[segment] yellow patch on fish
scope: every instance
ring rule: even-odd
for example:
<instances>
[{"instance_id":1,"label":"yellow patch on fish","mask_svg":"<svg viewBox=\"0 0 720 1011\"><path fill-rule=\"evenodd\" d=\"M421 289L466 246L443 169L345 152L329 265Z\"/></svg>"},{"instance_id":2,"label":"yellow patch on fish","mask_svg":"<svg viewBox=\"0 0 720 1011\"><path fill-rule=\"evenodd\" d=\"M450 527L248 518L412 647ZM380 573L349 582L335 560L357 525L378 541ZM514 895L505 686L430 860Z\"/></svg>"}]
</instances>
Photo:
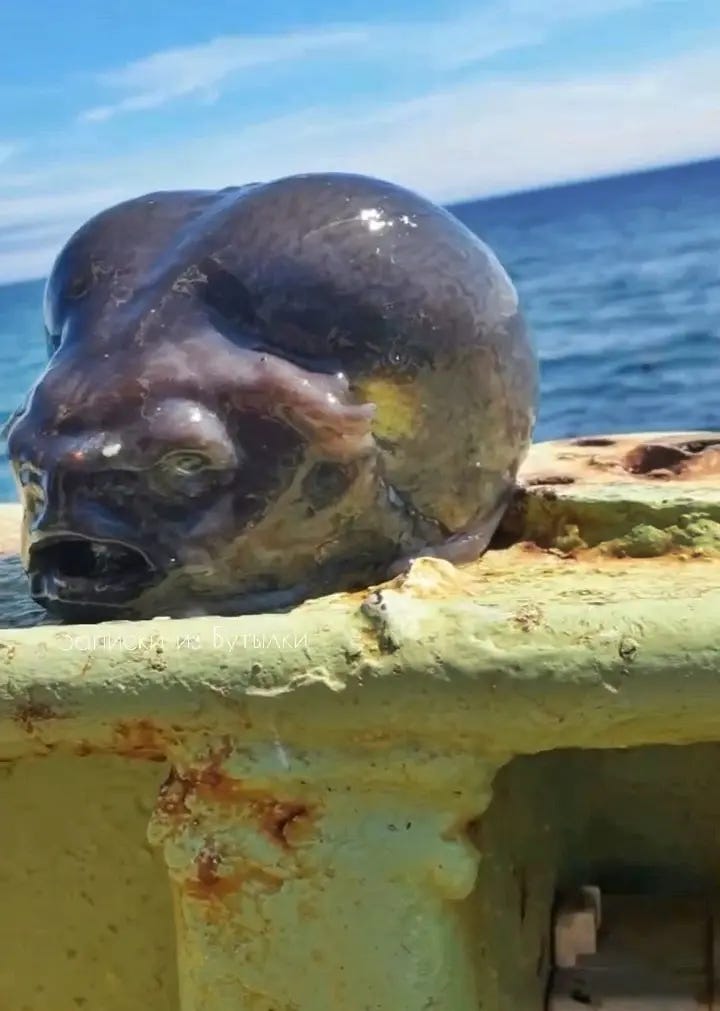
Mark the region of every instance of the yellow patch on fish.
<instances>
[{"instance_id":1,"label":"yellow patch on fish","mask_svg":"<svg viewBox=\"0 0 720 1011\"><path fill-rule=\"evenodd\" d=\"M358 384L358 391L366 402L373 402L377 408L373 424L373 433L381 438L391 439L410 436L418 428L419 413L422 406L419 397L419 391L415 384L405 384L392 380L375 377Z\"/></svg>"}]
</instances>

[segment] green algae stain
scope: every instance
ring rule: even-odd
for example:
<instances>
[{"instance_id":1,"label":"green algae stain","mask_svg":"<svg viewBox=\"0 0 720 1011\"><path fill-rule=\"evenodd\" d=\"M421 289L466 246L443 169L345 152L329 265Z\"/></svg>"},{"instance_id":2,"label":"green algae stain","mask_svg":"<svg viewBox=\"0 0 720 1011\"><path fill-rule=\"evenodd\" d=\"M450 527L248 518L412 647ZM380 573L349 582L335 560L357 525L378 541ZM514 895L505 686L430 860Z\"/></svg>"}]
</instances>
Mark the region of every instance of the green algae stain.
<instances>
[{"instance_id":1,"label":"green algae stain","mask_svg":"<svg viewBox=\"0 0 720 1011\"><path fill-rule=\"evenodd\" d=\"M607 542L601 546L602 553L623 557L645 558L662 556L668 553L672 549L673 539L669 530L660 530L648 524L638 524L629 531L624 537L615 539Z\"/></svg>"},{"instance_id":2,"label":"green algae stain","mask_svg":"<svg viewBox=\"0 0 720 1011\"><path fill-rule=\"evenodd\" d=\"M693 513L679 518L677 522L663 530L649 524L638 524L630 529L624 536L606 542L599 547L603 553L621 557L643 558L658 557L672 553L683 553L689 551L694 555L702 555L711 556L720 554L720 524L704 513Z\"/></svg>"},{"instance_id":3,"label":"green algae stain","mask_svg":"<svg viewBox=\"0 0 720 1011\"><path fill-rule=\"evenodd\" d=\"M565 528L563 533L556 537L554 547L562 552L570 554L576 551L586 550L588 546L584 539L581 536L577 524L569 524Z\"/></svg>"}]
</instances>

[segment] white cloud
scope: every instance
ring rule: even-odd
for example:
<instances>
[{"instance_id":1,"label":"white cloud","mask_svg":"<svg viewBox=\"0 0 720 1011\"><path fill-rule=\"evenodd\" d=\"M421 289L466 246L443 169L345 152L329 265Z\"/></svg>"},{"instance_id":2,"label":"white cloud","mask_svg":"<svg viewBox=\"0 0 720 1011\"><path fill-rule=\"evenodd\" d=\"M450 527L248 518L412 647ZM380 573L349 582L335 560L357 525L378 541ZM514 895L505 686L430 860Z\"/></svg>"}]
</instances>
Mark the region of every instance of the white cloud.
<instances>
[{"instance_id":1,"label":"white cloud","mask_svg":"<svg viewBox=\"0 0 720 1011\"><path fill-rule=\"evenodd\" d=\"M352 154L378 171L448 201L665 163L720 155L720 118L717 114L717 97L720 92L720 50L618 74L535 83L510 81L468 86L419 98L388 111L395 119L393 130L375 132L375 142L368 135L365 149Z\"/></svg>"},{"instance_id":2,"label":"white cloud","mask_svg":"<svg viewBox=\"0 0 720 1011\"><path fill-rule=\"evenodd\" d=\"M388 178L445 202L601 174L720 154L720 119L717 115L717 97L720 92L720 49L637 65L623 73L568 76L542 81L520 78L468 79L452 88L432 88L412 99L376 101L354 109L330 104L240 127L222 134L163 139L139 152L92 161L56 162L43 169L38 160L26 176L0 171L0 281L45 274L62 243L88 216L118 201L155 189L217 188L307 171L357 171Z\"/></svg>"},{"instance_id":3,"label":"white cloud","mask_svg":"<svg viewBox=\"0 0 720 1011\"><path fill-rule=\"evenodd\" d=\"M88 213L92 213L95 208L99 210L121 200L126 190L119 187L107 187L89 191L79 186L76 191L62 194L50 193L36 193L24 196L0 198L0 227L52 220L56 215L59 206L64 214L77 213L84 216Z\"/></svg>"},{"instance_id":4,"label":"white cloud","mask_svg":"<svg viewBox=\"0 0 720 1011\"><path fill-rule=\"evenodd\" d=\"M559 24L657 3L675 3L679 0L558 0L554 3L538 0L496 0L479 13L444 20L353 24L267 36L240 35L219 37L205 43L161 51L99 75L95 84L123 97L85 110L79 117L84 122L103 122L119 114L152 110L186 97L214 100L228 83L242 72L264 67L288 68L299 61L341 56L358 64L411 65L426 71L457 68L484 60L501 52L542 42L549 31Z\"/></svg>"},{"instance_id":5,"label":"white cloud","mask_svg":"<svg viewBox=\"0 0 720 1011\"><path fill-rule=\"evenodd\" d=\"M323 51L341 49L369 41L366 32L357 29L297 33L278 36L235 36L221 37L204 44L162 51L98 76L99 84L128 95L116 103L92 108L83 113L81 118L87 121L103 121L119 113L152 109L178 98L199 94L212 95L222 82L235 73L274 63L285 63L306 58Z\"/></svg>"},{"instance_id":6,"label":"white cloud","mask_svg":"<svg viewBox=\"0 0 720 1011\"><path fill-rule=\"evenodd\" d=\"M451 89L435 91L407 101L378 103L353 116L332 108L318 108L249 126L224 135L177 142L175 147L146 151L142 157L93 167L103 178L122 178L126 195L154 188L212 188L304 171L334 170L366 172L390 178L445 201L602 173L720 153L720 119L717 115L717 96L720 92L720 51L715 50L639 67L628 73L580 76L543 82L519 80L471 81Z\"/></svg>"}]
</instances>

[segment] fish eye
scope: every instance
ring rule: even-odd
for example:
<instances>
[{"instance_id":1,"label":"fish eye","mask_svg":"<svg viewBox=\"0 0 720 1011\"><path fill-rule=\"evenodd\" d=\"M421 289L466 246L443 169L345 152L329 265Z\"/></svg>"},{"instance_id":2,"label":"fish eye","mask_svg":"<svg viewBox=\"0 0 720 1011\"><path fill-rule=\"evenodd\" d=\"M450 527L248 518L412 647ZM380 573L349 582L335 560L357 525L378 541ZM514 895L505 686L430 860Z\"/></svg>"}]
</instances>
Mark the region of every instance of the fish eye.
<instances>
[{"instance_id":1,"label":"fish eye","mask_svg":"<svg viewBox=\"0 0 720 1011\"><path fill-rule=\"evenodd\" d=\"M190 477L211 466L211 461L205 454L193 451L175 451L168 454L160 461L160 465L165 473L178 477Z\"/></svg>"}]
</instances>

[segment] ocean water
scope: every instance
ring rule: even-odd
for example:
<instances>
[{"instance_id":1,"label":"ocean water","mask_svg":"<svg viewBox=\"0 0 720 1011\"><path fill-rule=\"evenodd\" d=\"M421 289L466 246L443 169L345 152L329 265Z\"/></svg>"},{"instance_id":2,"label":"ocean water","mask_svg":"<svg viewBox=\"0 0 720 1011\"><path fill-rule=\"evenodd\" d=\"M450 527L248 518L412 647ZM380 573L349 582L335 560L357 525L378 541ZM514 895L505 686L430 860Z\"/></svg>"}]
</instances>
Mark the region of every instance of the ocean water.
<instances>
[{"instance_id":1,"label":"ocean water","mask_svg":"<svg viewBox=\"0 0 720 1011\"><path fill-rule=\"evenodd\" d=\"M720 429L720 159L712 161L468 203L451 208L459 218L491 245L515 281L541 361L541 401L536 437L540 439L651 430ZM45 364L45 346L41 319L42 281L0 286L0 418L6 419ZM0 501L16 498L4 455L0 461Z\"/></svg>"}]
</instances>

